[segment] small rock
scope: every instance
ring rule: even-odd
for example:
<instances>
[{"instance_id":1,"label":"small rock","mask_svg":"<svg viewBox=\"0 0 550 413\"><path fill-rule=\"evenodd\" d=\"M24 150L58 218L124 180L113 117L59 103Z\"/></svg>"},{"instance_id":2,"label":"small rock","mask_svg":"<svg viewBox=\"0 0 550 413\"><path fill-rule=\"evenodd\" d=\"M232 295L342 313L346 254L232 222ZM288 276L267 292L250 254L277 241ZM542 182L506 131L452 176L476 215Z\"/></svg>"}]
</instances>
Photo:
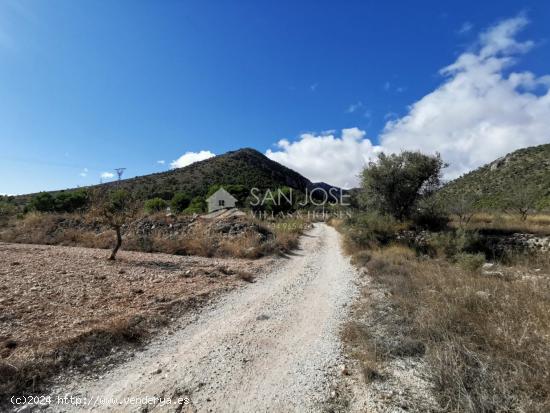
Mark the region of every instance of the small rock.
<instances>
[{"instance_id":1,"label":"small rock","mask_svg":"<svg viewBox=\"0 0 550 413\"><path fill-rule=\"evenodd\" d=\"M490 298L491 294L485 291L478 291L474 294L479 297L485 299L486 299Z\"/></svg>"},{"instance_id":2,"label":"small rock","mask_svg":"<svg viewBox=\"0 0 550 413\"><path fill-rule=\"evenodd\" d=\"M152 374L160 374L162 371L162 369L160 368L156 369Z\"/></svg>"},{"instance_id":3,"label":"small rock","mask_svg":"<svg viewBox=\"0 0 550 413\"><path fill-rule=\"evenodd\" d=\"M346 365L340 365L340 371L342 375L349 375L350 373Z\"/></svg>"},{"instance_id":4,"label":"small rock","mask_svg":"<svg viewBox=\"0 0 550 413\"><path fill-rule=\"evenodd\" d=\"M189 270L188 270L184 271L184 272L179 275L184 278L188 278L191 277L191 271Z\"/></svg>"}]
</instances>

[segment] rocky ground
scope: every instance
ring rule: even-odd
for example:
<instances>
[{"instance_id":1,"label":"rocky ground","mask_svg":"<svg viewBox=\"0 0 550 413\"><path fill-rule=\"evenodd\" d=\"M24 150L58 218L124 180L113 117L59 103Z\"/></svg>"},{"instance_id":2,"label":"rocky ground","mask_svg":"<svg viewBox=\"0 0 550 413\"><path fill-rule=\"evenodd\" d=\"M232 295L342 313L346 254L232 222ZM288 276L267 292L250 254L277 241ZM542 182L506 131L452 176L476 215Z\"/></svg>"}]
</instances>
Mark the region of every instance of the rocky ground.
<instances>
[{"instance_id":1,"label":"rocky ground","mask_svg":"<svg viewBox=\"0 0 550 413\"><path fill-rule=\"evenodd\" d=\"M170 322L170 319L201 306L220 293L248 283L259 271L270 267L273 259L250 260L205 258L121 251L115 262L106 261L108 251L85 248L0 243L0 366L2 370L0 386L5 391L9 381L26 365L47 359L52 361L35 369L54 369L61 364L66 365L84 364L115 349L119 335L122 341L136 341ZM36 377L47 376L47 372L36 371ZM71 360L61 361L62 356Z\"/></svg>"}]
</instances>

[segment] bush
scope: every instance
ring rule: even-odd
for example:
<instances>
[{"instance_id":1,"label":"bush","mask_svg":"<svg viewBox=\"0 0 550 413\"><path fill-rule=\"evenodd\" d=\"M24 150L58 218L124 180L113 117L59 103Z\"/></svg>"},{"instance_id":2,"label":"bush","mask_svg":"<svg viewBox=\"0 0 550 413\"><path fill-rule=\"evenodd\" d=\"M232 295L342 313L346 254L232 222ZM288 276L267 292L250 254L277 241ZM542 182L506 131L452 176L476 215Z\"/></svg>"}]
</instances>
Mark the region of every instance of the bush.
<instances>
[{"instance_id":1,"label":"bush","mask_svg":"<svg viewBox=\"0 0 550 413\"><path fill-rule=\"evenodd\" d=\"M54 196L50 193L41 193L33 197L29 203L28 209L41 212L73 212L78 209L82 208L87 204L88 196L86 192L82 190L77 191L61 192Z\"/></svg>"},{"instance_id":2,"label":"bush","mask_svg":"<svg viewBox=\"0 0 550 413\"><path fill-rule=\"evenodd\" d=\"M439 256L444 256L448 258L453 258L455 255L463 253L470 253L477 252L484 249L478 232L459 229L453 232L445 232L434 234L430 237L429 242L430 247L437 252Z\"/></svg>"},{"instance_id":3,"label":"bush","mask_svg":"<svg viewBox=\"0 0 550 413\"><path fill-rule=\"evenodd\" d=\"M191 201L189 205L184 211L185 213L189 213L191 214L195 213L199 214L204 212L206 209L206 203L202 197L196 197L191 200Z\"/></svg>"},{"instance_id":4,"label":"bush","mask_svg":"<svg viewBox=\"0 0 550 413\"><path fill-rule=\"evenodd\" d=\"M146 201L144 205L145 210L149 213L159 212L164 210L167 208L168 204L166 201L161 198L154 198Z\"/></svg>"},{"instance_id":5,"label":"bush","mask_svg":"<svg viewBox=\"0 0 550 413\"><path fill-rule=\"evenodd\" d=\"M480 253L476 254L461 253L457 254L455 258L458 265L464 270L472 273L479 272L485 262L485 255Z\"/></svg>"},{"instance_id":6,"label":"bush","mask_svg":"<svg viewBox=\"0 0 550 413\"><path fill-rule=\"evenodd\" d=\"M186 193L178 192L173 197L170 204L171 207L171 211L175 213L180 213L184 211L190 204L191 202L191 198Z\"/></svg>"},{"instance_id":7,"label":"bush","mask_svg":"<svg viewBox=\"0 0 550 413\"><path fill-rule=\"evenodd\" d=\"M11 216L15 215L17 212L17 208L13 205L8 202L2 201L0 201L0 223L7 219Z\"/></svg>"},{"instance_id":8,"label":"bush","mask_svg":"<svg viewBox=\"0 0 550 413\"><path fill-rule=\"evenodd\" d=\"M412 219L414 225L416 229L422 230L435 231L441 231L445 229L450 221L449 216L445 212L438 208L421 208L413 214Z\"/></svg>"},{"instance_id":9,"label":"bush","mask_svg":"<svg viewBox=\"0 0 550 413\"><path fill-rule=\"evenodd\" d=\"M29 209L41 212L50 212L54 211L55 207L55 200L53 196L49 193L41 193L34 196L31 200L29 204Z\"/></svg>"},{"instance_id":10,"label":"bush","mask_svg":"<svg viewBox=\"0 0 550 413\"><path fill-rule=\"evenodd\" d=\"M56 195L55 200L55 210L58 212L73 212L85 206L88 200L88 196L86 192L82 190L78 190L80 191L62 192Z\"/></svg>"},{"instance_id":11,"label":"bush","mask_svg":"<svg viewBox=\"0 0 550 413\"><path fill-rule=\"evenodd\" d=\"M353 244L357 247L363 248L373 246L373 244L386 245L395 239L400 226L396 219L389 215L383 215L376 213L365 213L349 218L345 225L346 225L349 237Z\"/></svg>"}]
</instances>

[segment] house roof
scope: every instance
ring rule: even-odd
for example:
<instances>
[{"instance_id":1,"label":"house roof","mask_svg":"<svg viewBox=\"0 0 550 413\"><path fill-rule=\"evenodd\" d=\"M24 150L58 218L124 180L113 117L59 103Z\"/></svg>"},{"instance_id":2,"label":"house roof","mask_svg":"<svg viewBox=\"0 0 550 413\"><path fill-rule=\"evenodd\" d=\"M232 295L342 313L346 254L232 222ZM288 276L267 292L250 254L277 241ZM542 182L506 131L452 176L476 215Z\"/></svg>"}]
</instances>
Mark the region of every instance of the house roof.
<instances>
[{"instance_id":1,"label":"house roof","mask_svg":"<svg viewBox=\"0 0 550 413\"><path fill-rule=\"evenodd\" d=\"M234 197L227 191L222 187L215 192L209 197L207 198L207 202L208 201L213 198L218 198L222 197L228 199L226 198L230 198L234 201L237 202L237 199Z\"/></svg>"}]
</instances>

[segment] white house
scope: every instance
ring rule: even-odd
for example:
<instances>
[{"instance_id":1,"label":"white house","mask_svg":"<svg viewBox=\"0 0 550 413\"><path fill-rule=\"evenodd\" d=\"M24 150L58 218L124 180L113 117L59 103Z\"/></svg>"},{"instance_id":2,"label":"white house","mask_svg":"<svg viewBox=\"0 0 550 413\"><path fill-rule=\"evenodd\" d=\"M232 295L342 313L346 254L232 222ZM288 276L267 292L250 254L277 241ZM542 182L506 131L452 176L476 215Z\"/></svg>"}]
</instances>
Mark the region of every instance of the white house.
<instances>
[{"instance_id":1,"label":"white house","mask_svg":"<svg viewBox=\"0 0 550 413\"><path fill-rule=\"evenodd\" d=\"M206 200L208 205L208 212L210 213L221 209L230 208L234 208L236 204L237 200L228 192L227 192L223 187L219 189Z\"/></svg>"}]
</instances>

